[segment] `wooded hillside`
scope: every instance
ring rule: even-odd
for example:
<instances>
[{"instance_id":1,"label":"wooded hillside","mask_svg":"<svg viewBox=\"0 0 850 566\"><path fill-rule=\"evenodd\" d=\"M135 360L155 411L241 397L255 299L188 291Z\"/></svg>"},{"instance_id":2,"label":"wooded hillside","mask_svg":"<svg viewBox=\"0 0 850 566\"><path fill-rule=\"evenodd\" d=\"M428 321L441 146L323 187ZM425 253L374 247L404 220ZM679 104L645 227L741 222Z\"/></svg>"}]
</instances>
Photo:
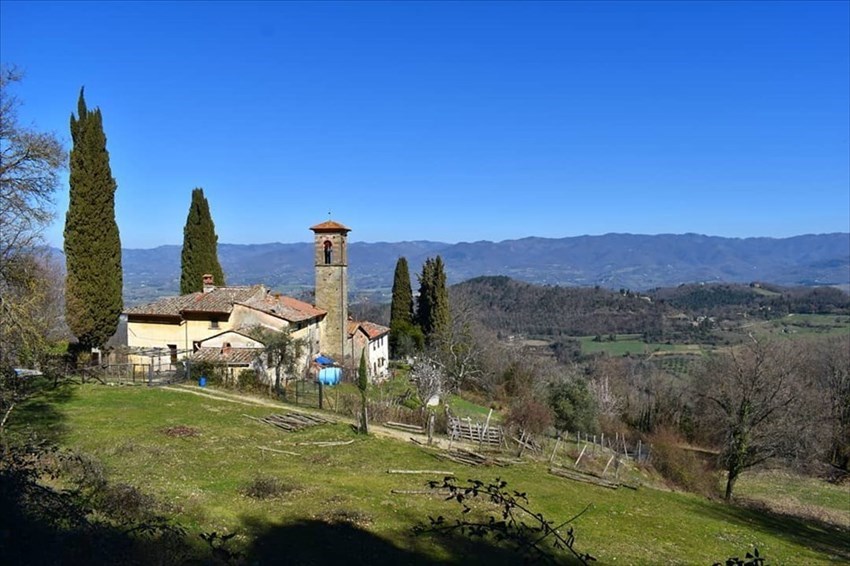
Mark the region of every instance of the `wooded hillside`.
<instances>
[{"instance_id":1,"label":"wooded hillside","mask_svg":"<svg viewBox=\"0 0 850 566\"><path fill-rule=\"evenodd\" d=\"M570 287L533 285L503 276L476 278L451 287L453 299L471 304L478 319L486 326L503 334L519 334L545 337L620 334L639 334L656 339L675 339L685 332L692 332L694 324L706 317L735 321L754 318L771 319L792 313L807 314L850 314L850 295L836 288L822 287L785 288L767 284L695 284L636 293L625 289L614 291L597 287Z\"/></svg>"}]
</instances>

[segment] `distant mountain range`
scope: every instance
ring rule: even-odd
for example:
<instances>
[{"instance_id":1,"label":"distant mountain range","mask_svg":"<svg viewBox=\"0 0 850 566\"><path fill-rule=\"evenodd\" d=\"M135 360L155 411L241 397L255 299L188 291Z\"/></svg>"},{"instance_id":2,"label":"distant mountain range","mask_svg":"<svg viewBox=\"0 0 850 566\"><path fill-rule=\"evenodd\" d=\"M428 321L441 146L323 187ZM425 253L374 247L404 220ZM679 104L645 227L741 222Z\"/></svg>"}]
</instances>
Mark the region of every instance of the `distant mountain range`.
<instances>
[{"instance_id":1,"label":"distant mountain range","mask_svg":"<svg viewBox=\"0 0 850 566\"><path fill-rule=\"evenodd\" d=\"M380 301L388 300L396 261L401 256L408 258L413 284L425 258L441 255L445 263L448 282L452 284L483 275L504 275L529 283L569 286L598 286L607 288L641 290L697 282L741 282L764 281L786 286L837 285L850 289L850 233L833 233L782 238L728 238L693 234L675 235L648 235L612 234L551 239L534 237L496 242L484 241L452 244L429 241L351 243L349 247L349 267L350 289L354 300L365 297ZM296 295L307 293L314 287L313 243L269 243L245 245L219 244L219 256L229 284L262 283L279 291ZM123 249L125 300L129 306L179 292L181 246L168 245L150 249Z\"/></svg>"}]
</instances>

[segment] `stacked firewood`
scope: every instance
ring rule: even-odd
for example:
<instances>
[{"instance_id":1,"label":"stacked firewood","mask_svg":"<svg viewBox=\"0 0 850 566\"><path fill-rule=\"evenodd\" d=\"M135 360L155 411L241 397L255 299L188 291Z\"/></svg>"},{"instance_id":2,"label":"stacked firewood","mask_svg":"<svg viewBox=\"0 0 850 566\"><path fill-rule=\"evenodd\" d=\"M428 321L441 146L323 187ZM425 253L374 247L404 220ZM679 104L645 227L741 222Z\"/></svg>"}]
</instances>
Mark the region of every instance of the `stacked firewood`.
<instances>
[{"instance_id":1,"label":"stacked firewood","mask_svg":"<svg viewBox=\"0 0 850 566\"><path fill-rule=\"evenodd\" d=\"M290 432L298 431L310 427L325 424L332 424L334 421L314 415L291 412L289 413L270 415L258 420Z\"/></svg>"}]
</instances>

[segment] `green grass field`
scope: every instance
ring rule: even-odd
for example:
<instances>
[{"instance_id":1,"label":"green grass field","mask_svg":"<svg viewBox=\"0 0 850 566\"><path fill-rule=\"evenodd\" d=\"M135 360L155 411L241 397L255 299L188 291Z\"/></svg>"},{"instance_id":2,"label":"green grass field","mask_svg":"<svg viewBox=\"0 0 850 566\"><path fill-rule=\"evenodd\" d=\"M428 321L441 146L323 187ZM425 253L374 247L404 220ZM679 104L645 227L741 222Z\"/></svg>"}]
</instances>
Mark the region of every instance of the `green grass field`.
<instances>
[{"instance_id":1,"label":"green grass field","mask_svg":"<svg viewBox=\"0 0 850 566\"><path fill-rule=\"evenodd\" d=\"M746 337L747 333L754 333L788 339L798 339L834 336L850 336L850 315L804 314L791 314L777 319L747 323L737 329L723 332L723 336L733 343L737 343ZM650 343L644 342L639 334L619 334L612 341L609 335L603 335L601 341L596 341L594 336L578 337L583 355L601 353L616 357L626 355L655 355L660 356L680 354L690 356L695 356L713 348L697 344L682 344Z\"/></svg>"},{"instance_id":2,"label":"green grass field","mask_svg":"<svg viewBox=\"0 0 850 566\"><path fill-rule=\"evenodd\" d=\"M605 351L609 356L640 355L658 353L672 353L695 354L701 351L699 345L655 343L645 343L639 335L630 335L615 335L616 340L611 341L607 335L599 342L595 341L593 336L579 337L583 354L591 354Z\"/></svg>"},{"instance_id":3,"label":"green grass field","mask_svg":"<svg viewBox=\"0 0 850 566\"><path fill-rule=\"evenodd\" d=\"M392 469L452 471L459 479L506 480L510 488L526 492L533 508L558 524L590 505L591 509L574 522L577 549L593 554L601 564L711 564L758 547L771 564L823 564L850 559L850 534L817 521L784 515L765 514L712 501L697 496L649 488L612 490L548 475L546 461L499 467L473 467L437 459L431 450L405 440L377 435L359 436L346 421L290 433L252 419L293 409L285 406L259 406L213 396L200 396L200 387L177 391L158 388L84 385L50 392L17 409L9 424L14 434L36 431L67 448L93 456L104 463L110 481L133 484L162 503L171 515L192 532L237 532L236 544L278 552L283 556L320 563L342 561L352 552L373 552L376 563L515 563L516 558L459 541L412 535L411 527L430 516L459 517L460 507L441 496L391 493L395 490L423 490L428 479L442 479L439 474L389 474ZM258 477L275 477L286 491L275 499L259 500L244 495L245 488ZM807 504L840 508L841 496L831 491L832 486L802 486L795 496L803 500L808 492L818 493ZM771 479L748 482L746 473L740 482L742 494L763 497L770 492ZM308 444L323 441L354 441L337 447ZM174 427L188 427L192 435L173 435Z\"/></svg>"}]
</instances>

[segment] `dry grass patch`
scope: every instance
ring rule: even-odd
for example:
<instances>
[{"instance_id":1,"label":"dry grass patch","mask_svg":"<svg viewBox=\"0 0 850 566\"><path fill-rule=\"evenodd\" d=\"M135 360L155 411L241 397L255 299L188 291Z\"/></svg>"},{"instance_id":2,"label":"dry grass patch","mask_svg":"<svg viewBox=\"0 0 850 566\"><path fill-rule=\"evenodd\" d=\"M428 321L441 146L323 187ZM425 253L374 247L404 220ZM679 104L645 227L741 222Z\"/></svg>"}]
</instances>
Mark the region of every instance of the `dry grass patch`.
<instances>
[{"instance_id":1,"label":"dry grass patch","mask_svg":"<svg viewBox=\"0 0 850 566\"><path fill-rule=\"evenodd\" d=\"M263 500L276 499L301 489L300 485L284 482L276 477L268 476L257 476L241 490L243 494L254 499Z\"/></svg>"},{"instance_id":2,"label":"dry grass patch","mask_svg":"<svg viewBox=\"0 0 850 566\"><path fill-rule=\"evenodd\" d=\"M325 512L317 516L317 519L330 524L348 524L363 528L367 527L373 523L373 516L361 511L346 509L334 509Z\"/></svg>"},{"instance_id":3,"label":"dry grass patch","mask_svg":"<svg viewBox=\"0 0 850 566\"><path fill-rule=\"evenodd\" d=\"M182 438L199 436L200 432L197 428L182 425L168 427L162 431L166 436Z\"/></svg>"},{"instance_id":4,"label":"dry grass patch","mask_svg":"<svg viewBox=\"0 0 850 566\"><path fill-rule=\"evenodd\" d=\"M802 503L796 498L789 496L779 496L770 500L742 498L736 498L736 504L760 512L767 512L776 515L796 518L809 521L814 521L845 529L850 528L850 520L848 513L812 504ZM850 495L847 501L850 505Z\"/></svg>"}]
</instances>

